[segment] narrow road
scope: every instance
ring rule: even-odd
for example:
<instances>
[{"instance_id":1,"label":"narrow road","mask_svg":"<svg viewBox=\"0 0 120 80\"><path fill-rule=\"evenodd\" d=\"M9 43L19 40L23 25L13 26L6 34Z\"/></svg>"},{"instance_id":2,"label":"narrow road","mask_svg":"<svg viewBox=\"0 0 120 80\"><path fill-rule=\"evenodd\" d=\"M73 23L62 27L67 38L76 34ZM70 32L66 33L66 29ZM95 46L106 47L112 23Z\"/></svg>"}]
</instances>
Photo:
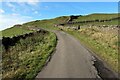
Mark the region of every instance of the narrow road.
<instances>
[{"instance_id":1,"label":"narrow road","mask_svg":"<svg viewBox=\"0 0 120 80\"><path fill-rule=\"evenodd\" d=\"M77 40L68 34L64 32L60 31L57 31L55 32L58 38L58 43L56 48L56 52L55 52L47 66L43 68L43 70L35 77L38 78L96 78L97 76L97 72L94 66L93 65L93 57L92 57L90 52L81 45L78 40Z\"/></svg>"}]
</instances>

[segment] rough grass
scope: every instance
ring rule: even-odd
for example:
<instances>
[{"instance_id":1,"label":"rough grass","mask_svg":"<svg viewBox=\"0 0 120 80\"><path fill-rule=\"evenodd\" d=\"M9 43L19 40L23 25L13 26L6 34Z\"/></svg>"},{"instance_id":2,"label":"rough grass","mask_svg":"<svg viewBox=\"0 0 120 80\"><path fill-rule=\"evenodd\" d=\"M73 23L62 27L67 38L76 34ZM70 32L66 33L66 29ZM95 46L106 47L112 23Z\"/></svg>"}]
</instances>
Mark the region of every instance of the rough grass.
<instances>
[{"instance_id":1,"label":"rough grass","mask_svg":"<svg viewBox=\"0 0 120 80\"><path fill-rule=\"evenodd\" d=\"M46 62L46 61L50 55L54 50L56 45L56 35L54 34L55 33L49 32L44 34L38 33L40 34L36 34L33 36L25 38L27 39L22 39L17 43L16 44L16 45L10 47L8 51L5 51L4 46L3 48L2 59L3 69L2 73L3 72L2 78L4 79L21 80L21 79L28 80L33 80L37 74L42 68Z\"/></svg>"},{"instance_id":2,"label":"rough grass","mask_svg":"<svg viewBox=\"0 0 120 80\"><path fill-rule=\"evenodd\" d=\"M118 45L115 43L118 43L118 34L117 36L114 32L113 35L109 30L107 33L103 33L103 32L97 29L97 30L94 28L95 29L91 28L85 28L87 29L82 29L79 31L67 31L67 32L75 37L81 41L79 42L81 42L93 51L105 61L106 61L107 64L111 66L111 68L117 72L118 72Z\"/></svg>"}]
</instances>

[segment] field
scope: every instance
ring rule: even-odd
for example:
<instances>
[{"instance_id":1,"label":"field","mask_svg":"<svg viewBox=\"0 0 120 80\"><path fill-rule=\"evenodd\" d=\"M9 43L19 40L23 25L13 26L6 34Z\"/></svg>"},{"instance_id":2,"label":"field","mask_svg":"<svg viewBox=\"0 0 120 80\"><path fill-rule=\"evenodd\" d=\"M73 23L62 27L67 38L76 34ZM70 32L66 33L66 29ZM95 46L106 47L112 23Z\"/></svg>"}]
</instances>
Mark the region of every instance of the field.
<instances>
[{"instance_id":1,"label":"field","mask_svg":"<svg viewBox=\"0 0 120 80\"><path fill-rule=\"evenodd\" d=\"M43 20L38 20L31 22L23 24L23 26L27 27L34 26L39 27L37 28L42 28L50 30L58 30L58 28L54 27L55 25L67 22L67 20L70 18L67 16L60 16L62 17L53 18L55 19Z\"/></svg>"},{"instance_id":2,"label":"field","mask_svg":"<svg viewBox=\"0 0 120 80\"><path fill-rule=\"evenodd\" d=\"M80 21L93 20L98 20L96 19L100 20L104 20L118 17L118 14L99 14L95 13L97 14L93 14L77 17L79 18L72 21Z\"/></svg>"},{"instance_id":3,"label":"field","mask_svg":"<svg viewBox=\"0 0 120 80\"><path fill-rule=\"evenodd\" d=\"M35 34L32 36L27 37L24 39L20 39L14 46L10 46L8 50L5 50L4 45L2 48L2 59L3 71L2 69L3 76L2 74L3 79L12 79L16 80L21 79L28 80L26 79L33 80L37 74L42 68L45 65L46 61L48 58L52 53L55 49L56 43L57 43L56 39L57 41L55 34L51 32L47 32L45 33L39 33Z\"/></svg>"},{"instance_id":4,"label":"field","mask_svg":"<svg viewBox=\"0 0 120 80\"><path fill-rule=\"evenodd\" d=\"M7 37L11 37L24 34L32 32L31 30L26 30L28 29L24 28L24 26L22 27L12 27L2 31L2 36Z\"/></svg>"},{"instance_id":5,"label":"field","mask_svg":"<svg viewBox=\"0 0 120 80\"><path fill-rule=\"evenodd\" d=\"M116 19L118 18L118 14L89 14L91 15L86 15L80 16L76 19L73 19L72 22L78 22L74 24L64 24L67 26L75 26L82 25L80 26L87 25L95 25L99 26L104 25L117 25L120 19ZM89 22L89 21L93 21L94 22ZM79 23L79 22L83 22L84 23ZM104 21L103 22L103 20L104 20ZM88 22L87 23L87 21L88 21Z\"/></svg>"}]
</instances>

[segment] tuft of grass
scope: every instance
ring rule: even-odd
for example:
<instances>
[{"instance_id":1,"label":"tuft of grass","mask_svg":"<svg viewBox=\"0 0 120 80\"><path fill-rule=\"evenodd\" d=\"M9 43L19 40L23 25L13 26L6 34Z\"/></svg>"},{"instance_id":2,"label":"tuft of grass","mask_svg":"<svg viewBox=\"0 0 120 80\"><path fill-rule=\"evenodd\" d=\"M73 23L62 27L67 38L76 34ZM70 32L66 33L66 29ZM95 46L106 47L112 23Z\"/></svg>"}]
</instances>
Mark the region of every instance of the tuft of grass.
<instances>
[{"instance_id":1,"label":"tuft of grass","mask_svg":"<svg viewBox=\"0 0 120 80\"><path fill-rule=\"evenodd\" d=\"M2 57L2 62L3 68L2 73L3 73L2 77L4 79L2 80L10 78L9 79L19 80L23 79L26 80L30 79L28 80L33 80L36 76L39 71L41 71L41 70L45 64L47 59L48 59L48 58L52 53L55 49L57 41L56 36L55 34L51 32L46 32L48 33L42 33L34 34L34 36L30 36L25 39L20 39L20 41L15 44L16 45L10 47L8 51L6 51L4 50L4 46L1 48L3 48Z\"/></svg>"}]
</instances>

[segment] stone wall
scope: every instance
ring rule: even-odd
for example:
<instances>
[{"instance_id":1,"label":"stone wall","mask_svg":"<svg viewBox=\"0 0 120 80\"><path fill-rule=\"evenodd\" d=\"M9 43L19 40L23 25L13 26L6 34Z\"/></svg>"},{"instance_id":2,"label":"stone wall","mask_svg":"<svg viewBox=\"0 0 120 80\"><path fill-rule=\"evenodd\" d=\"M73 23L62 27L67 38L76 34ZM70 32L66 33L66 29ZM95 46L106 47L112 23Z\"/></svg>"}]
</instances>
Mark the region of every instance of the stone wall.
<instances>
[{"instance_id":1,"label":"stone wall","mask_svg":"<svg viewBox=\"0 0 120 80\"><path fill-rule=\"evenodd\" d=\"M15 36L11 38L9 37L2 37L2 39L0 41L2 40L2 44L5 48L5 50L8 50L10 46L14 46L20 39L24 39L28 37L34 36L36 34L40 33L44 35L44 34L48 32L44 30L40 30L35 32L34 32L22 35Z\"/></svg>"},{"instance_id":2,"label":"stone wall","mask_svg":"<svg viewBox=\"0 0 120 80\"><path fill-rule=\"evenodd\" d=\"M118 18L114 18L103 20L95 19L97 20L92 20L80 21L73 22L72 19L72 18L69 19L72 20L67 23L65 24L74 24L85 23L98 22L109 22L113 20L120 20L120 17L116 17Z\"/></svg>"}]
</instances>

